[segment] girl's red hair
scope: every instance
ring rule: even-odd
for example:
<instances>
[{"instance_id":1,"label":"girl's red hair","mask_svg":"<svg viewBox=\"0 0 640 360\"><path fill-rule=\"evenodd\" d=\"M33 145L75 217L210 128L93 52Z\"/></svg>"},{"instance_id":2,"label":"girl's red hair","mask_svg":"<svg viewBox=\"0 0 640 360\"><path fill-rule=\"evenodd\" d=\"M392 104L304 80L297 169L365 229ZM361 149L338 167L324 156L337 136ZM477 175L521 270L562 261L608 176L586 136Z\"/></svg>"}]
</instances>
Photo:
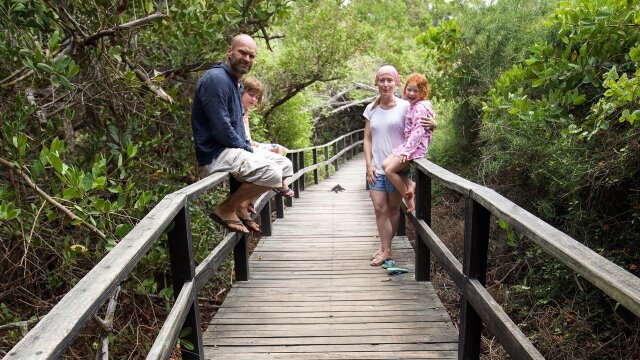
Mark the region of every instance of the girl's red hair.
<instances>
[{"instance_id":1,"label":"girl's red hair","mask_svg":"<svg viewBox=\"0 0 640 360\"><path fill-rule=\"evenodd\" d=\"M411 83L415 83L421 96L421 100L427 99L429 95L429 83L427 79L424 75L418 73L414 73L409 75L405 81L405 85L403 89L403 95L406 91L407 85Z\"/></svg>"}]
</instances>

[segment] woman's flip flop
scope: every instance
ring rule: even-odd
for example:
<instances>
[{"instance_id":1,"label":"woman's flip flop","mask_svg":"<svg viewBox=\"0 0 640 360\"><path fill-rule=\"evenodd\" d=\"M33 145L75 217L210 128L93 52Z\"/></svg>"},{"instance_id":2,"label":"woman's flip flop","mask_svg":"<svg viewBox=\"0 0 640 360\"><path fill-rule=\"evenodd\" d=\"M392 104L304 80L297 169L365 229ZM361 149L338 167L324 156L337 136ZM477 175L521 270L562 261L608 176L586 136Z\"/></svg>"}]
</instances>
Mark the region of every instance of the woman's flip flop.
<instances>
[{"instance_id":1,"label":"woman's flip flop","mask_svg":"<svg viewBox=\"0 0 640 360\"><path fill-rule=\"evenodd\" d=\"M389 267L386 269L390 275L397 275L410 272L409 271L409 270L404 268L390 267Z\"/></svg>"}]
</instances>

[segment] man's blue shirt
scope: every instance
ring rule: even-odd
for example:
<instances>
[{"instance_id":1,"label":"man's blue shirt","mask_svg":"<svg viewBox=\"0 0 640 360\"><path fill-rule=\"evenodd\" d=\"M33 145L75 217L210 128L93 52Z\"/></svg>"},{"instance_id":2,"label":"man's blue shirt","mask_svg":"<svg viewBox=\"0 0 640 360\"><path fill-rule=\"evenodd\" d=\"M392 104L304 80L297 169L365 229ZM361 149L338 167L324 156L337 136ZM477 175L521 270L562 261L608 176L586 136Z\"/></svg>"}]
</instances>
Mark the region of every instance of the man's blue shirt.
<instances>
[{"instance_id":1,"label":"man's blue shirt","mask_svg":"<svg viewBox=\"0 0 640 360\"><path fill-rule=\"evenodd\" d=\"M204 166L209 164L220 155L225 148L241 148L253 153L250 144L247 140L243 120L243 108L241 100L241 89L238 84L238 80L225 63L219 63L206 72L197 84L193 101L191 119L196 155L199 166Z\"/></svg>"}]
</instances>

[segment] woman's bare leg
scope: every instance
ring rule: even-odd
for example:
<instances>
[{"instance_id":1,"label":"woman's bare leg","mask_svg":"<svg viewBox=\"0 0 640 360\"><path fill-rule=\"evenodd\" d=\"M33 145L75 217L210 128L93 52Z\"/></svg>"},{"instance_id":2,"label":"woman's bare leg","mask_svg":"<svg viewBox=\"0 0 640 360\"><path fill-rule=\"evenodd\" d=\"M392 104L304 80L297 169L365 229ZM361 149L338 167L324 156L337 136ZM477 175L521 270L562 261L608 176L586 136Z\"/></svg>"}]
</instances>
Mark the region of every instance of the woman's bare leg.
<instances>
[{"instance_id":1,"label":"woman's bare leg","mask_svg":"<svg viewBox=\"0 0 640 360\"><path fill-rule=\"evenodd\" d=\"M383 261L392 257L391 248L391 244L399 225L399 210L402 197L399 192L387 193L383 191L370 190L370 195L374 206L374 210L376 217L376 224L378 229L380 240L380 248L371 263L372 265L379 264Z\"/></svg>"}]
</instances>

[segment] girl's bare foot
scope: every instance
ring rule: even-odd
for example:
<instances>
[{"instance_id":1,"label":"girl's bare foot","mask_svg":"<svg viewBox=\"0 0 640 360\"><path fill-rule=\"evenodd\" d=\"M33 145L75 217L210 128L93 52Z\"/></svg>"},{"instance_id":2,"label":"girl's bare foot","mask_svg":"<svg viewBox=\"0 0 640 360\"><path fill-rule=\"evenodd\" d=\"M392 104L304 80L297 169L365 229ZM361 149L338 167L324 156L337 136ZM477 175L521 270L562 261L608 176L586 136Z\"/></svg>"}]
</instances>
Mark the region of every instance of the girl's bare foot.
<instances>
[{"instance_id":1,"label":"girl's bare foot","mask_svg":"<svg viewBox=\"0 0 640 360\"><path fill-rule=\"evenodd\" d=\"M415 209L415 198L414 193L412 190L408 190L404 195L404 198L407 204L407 211L410 212L414 211Z\"/></svg>"},{"instance_id":2,"label":"girl's bare foot","mask_svg":"<svg viewBox=\"0 0 640 360\"><path fill-rule=\"evenodd\" d=\"M379 249L371 256L370 260L372 260L378 256L380 254L381 250Z\"/></svg>"}]
</instances>

